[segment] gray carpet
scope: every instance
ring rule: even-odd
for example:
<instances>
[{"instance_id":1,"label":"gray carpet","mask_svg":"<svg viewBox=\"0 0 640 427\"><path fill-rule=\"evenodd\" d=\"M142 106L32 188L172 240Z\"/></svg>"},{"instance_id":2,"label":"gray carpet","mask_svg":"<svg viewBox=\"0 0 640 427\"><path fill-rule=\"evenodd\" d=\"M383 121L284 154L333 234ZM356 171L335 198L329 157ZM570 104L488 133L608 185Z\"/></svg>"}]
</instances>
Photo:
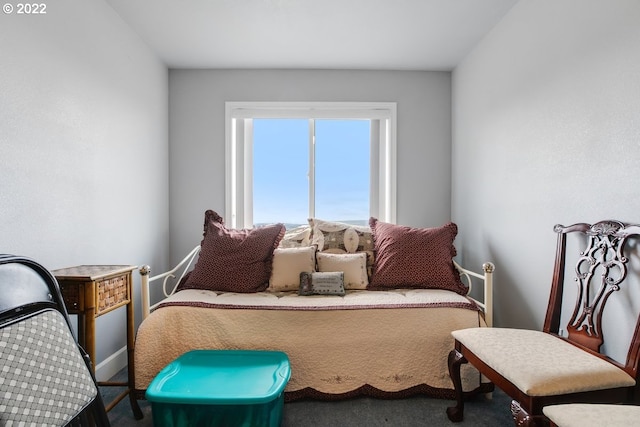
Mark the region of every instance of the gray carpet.
<instances>
[{"instance_id":1,"label":"gray carpet","mask_svg":"<svg viewBox=\"0 0 640 427\"><path fill-rule=\"evenodd\" d=\"M284 403L282 427L338 427L361 426L366 427L389 426L400 427L407 426L490 427L513 426L509 408L510 400L502 391L496 390L490 400L481 395L465 404L465 418L463 422L455 424L448 421L445 411L447 407L452 405L453 401L429 398L418 396L406 399L386 400L367 398L358 398L333 402L314 401L308 400ZM129 399L125 398L109 412L110 423L115 427L135 426L140 427L153 426L150 402L144 400L138 401L145 417L141 420L135 420L129 404ZM109 401L123 389L115 387L102 387L101 391L105 400ZM126 381L126 368L114 377L113 381Z\"/></svg>"}]
</instances>

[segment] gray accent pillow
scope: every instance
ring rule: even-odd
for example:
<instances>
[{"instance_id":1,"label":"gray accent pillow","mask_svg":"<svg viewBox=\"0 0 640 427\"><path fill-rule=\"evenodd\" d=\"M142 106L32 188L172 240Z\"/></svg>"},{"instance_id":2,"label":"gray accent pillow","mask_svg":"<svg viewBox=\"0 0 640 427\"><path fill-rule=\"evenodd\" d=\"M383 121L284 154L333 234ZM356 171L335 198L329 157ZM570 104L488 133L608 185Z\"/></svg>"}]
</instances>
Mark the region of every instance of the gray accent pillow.
<instances>
[{"instance_id":1,"label":"gray accent pillow","mask_svg":"<svg viewBox=\"0 0 640 427\"><path fill-rule=\"evenodd\" d=\"M345 295L344 282L344 272L302 272L300 275L300 280L299 295Z\"/></svg>"}]
</instances>

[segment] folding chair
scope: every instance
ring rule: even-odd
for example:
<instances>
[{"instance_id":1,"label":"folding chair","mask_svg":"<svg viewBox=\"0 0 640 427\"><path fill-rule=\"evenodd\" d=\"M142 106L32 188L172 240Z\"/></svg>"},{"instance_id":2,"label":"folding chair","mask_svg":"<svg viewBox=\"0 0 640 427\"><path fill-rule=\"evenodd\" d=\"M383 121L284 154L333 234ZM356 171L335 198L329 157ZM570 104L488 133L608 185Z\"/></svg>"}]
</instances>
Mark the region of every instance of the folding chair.
<instances>
[{"instance_id":1,"label":"folding chair","mask_svg":"<svg viewBox=\"0 0 640 427\"><path fill-rule=\"evenodd\" d=\"M90 425L105 426L110 425L95 379L88 356L73 337L70 321L57 283L51 273L38 263L27 258L0 254L0 426L40 425L55 426L77 425L86 426Z\"/></svg>"},{"instance_id":2,"label":"folding chair","mask_svg":"<svg viewBox=\"0 0 640 427\"><path fill-rule=\"evenodd\" d=\"M617 362L601 352L604 341L603 316L605 305L615 297L624 298L625 293L619 291L626 283L628 265L632 252L638 257L637 246L629 245L630 238L636 241L640 233L640 226L614 221L602 221L592 225L581 223L566 227L557 224L554 228L557 235L556 257L550 296L543 331L502 328L474 328L454 331L455 347L449 355L449 370L456 392L456 405L447 409L449 420L462 421L465 395L461 387L460 370L462 364L470 363L512 399L511 410L516 426L547 425L549 420L543 415L543 407L554 404L573 403L636 403L640 397L638 386L638 366L640 362L640 316L628 329L629 343L624 364ZM567 238L570 234L580 238L576 240L587 245L579 252L575 270L576 301L571 314L562 316ZM561 320L569 319L563 328L567 336L561 336ZM621 332L626 325L617 323L616 328Z\"/></svg>"}]
</instances>

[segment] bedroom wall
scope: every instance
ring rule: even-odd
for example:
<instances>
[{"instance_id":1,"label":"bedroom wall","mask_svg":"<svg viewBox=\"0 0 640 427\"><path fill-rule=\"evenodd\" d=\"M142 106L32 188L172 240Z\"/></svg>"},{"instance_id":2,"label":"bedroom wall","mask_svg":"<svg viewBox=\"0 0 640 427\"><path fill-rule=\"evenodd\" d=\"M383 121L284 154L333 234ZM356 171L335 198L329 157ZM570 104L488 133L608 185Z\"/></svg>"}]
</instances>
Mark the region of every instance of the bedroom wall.
<instances>
[{"instance_id":1,"label":"bedroom wall","mask_svg":"<svg viewBox=\"0 0 640 427\"><path fill-rule=\"evenodd\" d=\"M451 161L450 141L451 125L450 72L291 70L184 70L174 69L169 71L170 182L171 258L175 262L201 241L204 211L210 208L224 214L225 140L225 101L374 101L397 102L397 137L398 174L397 223L416 226L439 226L450 219Z\"/></svg>"},{"instance_id":2,"label":"bedroom wall","mask_svg":"<svg viewBox=\"0 0 640 427\"><path fill-rule=\"evenodd\" d=\"M30 256L51 270L81 264L151 264L159 269L168 266L168 138L167 134L168 94L167 69L103 0L80 1L60 0L47 3L46 15L34 16L3 13L0 17L0 156L0 252ZM106 358L116 352L121 369L124 353L117 353L126 345L125 310L119 309L97 319L97 361L108 377ZM139 278L134 277L137 322L141 320Z\"/></svg>"},{"instance_id":3,"label":"bedroom wall","mask_svg":"<svg viewBox=\"0 0 640 427\"><path fill-rule=\"evenodd\" d=\"M488 259L496 263L496 325L541 329L548 297L555 247L554 225L614 219L640 223L640 200L638 196L640 143L640 2L634 0L521 0L453 72L453 156L452 215L461 228L459 240L467 264L480 264ZM637 276L640 270L636 263L631 274Z\"/></svg>"}]
</instances>

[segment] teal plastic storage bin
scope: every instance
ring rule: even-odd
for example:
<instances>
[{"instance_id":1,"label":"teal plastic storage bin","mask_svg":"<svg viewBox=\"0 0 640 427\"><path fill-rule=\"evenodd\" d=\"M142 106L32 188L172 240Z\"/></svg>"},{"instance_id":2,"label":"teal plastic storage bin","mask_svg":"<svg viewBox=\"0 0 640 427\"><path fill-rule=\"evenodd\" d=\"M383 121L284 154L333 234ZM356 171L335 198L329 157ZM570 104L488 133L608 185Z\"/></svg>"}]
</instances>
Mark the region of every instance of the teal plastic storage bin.
<instances>
[{"instance_id":1,"label":"teal plastic storage bin","mask_svg":"<svg viewBox=\"0 0 640 427\"><path fill-rule=\"evenodd\" d=\"M153 379L146 392L146 399L151 402L154 427L218 426L231 427L276 427L281 425L284 400L284 389L290 377L290 367L287 355L283 352L271 351L229 350L195 350L184 354L168 365Z\"/></svg>"}]
</instances>

